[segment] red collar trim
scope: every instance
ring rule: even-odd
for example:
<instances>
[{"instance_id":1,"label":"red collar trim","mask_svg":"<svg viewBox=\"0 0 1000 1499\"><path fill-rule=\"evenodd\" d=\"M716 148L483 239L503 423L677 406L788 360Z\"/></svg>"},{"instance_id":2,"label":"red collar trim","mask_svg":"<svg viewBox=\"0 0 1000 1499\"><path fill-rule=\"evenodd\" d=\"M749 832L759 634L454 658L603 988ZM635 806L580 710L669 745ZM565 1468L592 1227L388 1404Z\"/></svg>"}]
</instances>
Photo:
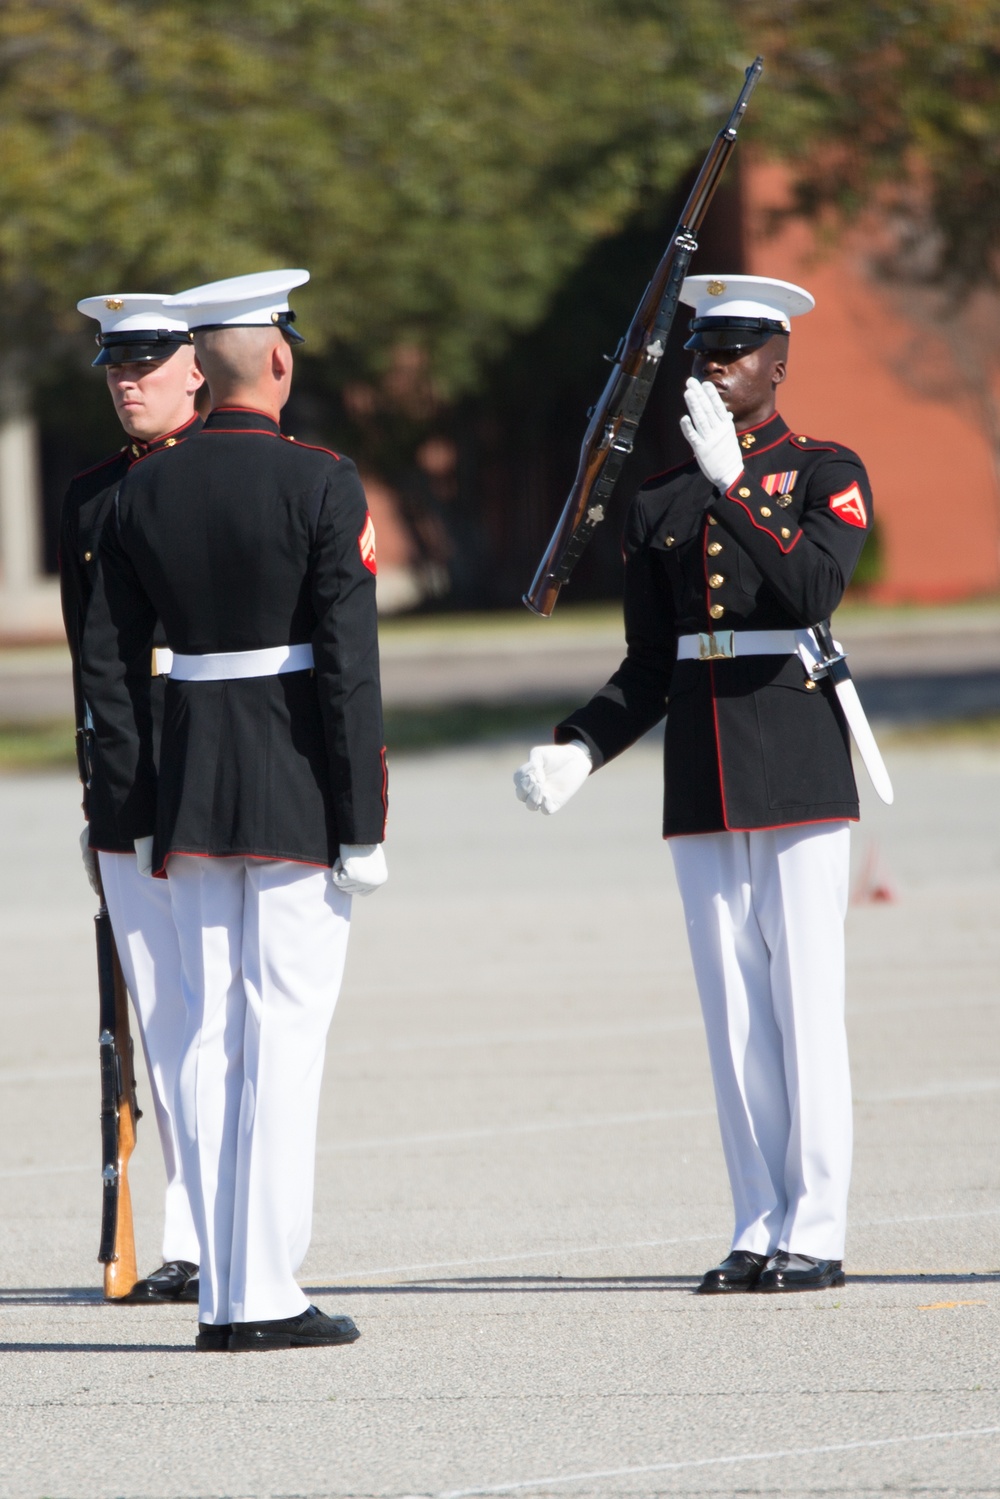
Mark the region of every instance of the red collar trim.
<instances>
[{"instance_id":1,"label":"red collar trim","mask_svg":"<svg viewBox=\"0 0 1000 1499\"><path fill-rule=\"evenodd\" d=\"M273 436L280 436L280 423L268 413L254 408L228 405L213 408L206 420L203 431L207 433L214 431L241 432L263 432Z\"/></svg>"}]
</instances>

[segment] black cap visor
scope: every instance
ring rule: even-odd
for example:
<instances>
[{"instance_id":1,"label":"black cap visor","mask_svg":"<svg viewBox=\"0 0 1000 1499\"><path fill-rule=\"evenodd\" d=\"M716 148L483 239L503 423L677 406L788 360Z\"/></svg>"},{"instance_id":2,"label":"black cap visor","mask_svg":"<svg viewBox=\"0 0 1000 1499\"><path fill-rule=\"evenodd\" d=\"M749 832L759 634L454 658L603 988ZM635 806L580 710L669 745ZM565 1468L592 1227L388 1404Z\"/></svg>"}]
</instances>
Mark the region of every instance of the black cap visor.
<instances>
[{"instance_id":1,"label":"black cap visor","mask_svg":"<svg viewBox=\"0 0 1000 1499\"><path fill-rule=\"evenodd\" d=\"M760 347L776 334L788 334L788 326L778 320L758 317L717 317L707 316L693 319L689 325L692 335L684 345L685 349L704 352L746 350Z\"/></svg>"},{"instance_id":2,"label":"black cap visor","mask_svg":"<svg viewBox=\"0 0 1000 1499\"><path fill-rule=\"evenodd\" d=\"M291 309L283 312L271 314L270 325L277 327L282 333L290 344L296 345L305 343L305 337L294 328L295 314ZM268 323L213 323L193 326L192 334L244 327L267 327Z\"/></svg>"},{"instance_id":3,"label":"black cap visor","mask_svg":"<svg viewBox=\"0 0 1000 1499\"><path fill-rule=\"evenodd\" d=\"M149 363L162 362L176 352L177 348L192 343L190 334L186 331L159 330L133 330L126 334L97 335L100 351L93 363L93 367L131 363Z\"/></svg>"}]
</instances>

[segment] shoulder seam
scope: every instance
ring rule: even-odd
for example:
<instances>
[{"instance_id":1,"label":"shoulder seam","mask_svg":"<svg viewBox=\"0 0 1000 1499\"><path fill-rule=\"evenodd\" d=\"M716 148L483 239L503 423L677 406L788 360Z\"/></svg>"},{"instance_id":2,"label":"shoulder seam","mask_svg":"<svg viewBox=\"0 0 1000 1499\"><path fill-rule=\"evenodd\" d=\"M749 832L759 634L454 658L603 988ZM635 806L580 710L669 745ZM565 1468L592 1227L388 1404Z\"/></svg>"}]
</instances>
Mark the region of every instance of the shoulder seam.
<instances>
[{"instance_id":1,"label":"shoulder seam","mask_svg":"<svg viewBox=\"0 0 1000 1499\"><path fill-rule=\"evenodd\" d=\"M127 449L127 444L109 457L100 461L92 466L73 475L71 482L74 482L98 471L102 468L109 466L126 453Z\"/></svg>"},{"instance_id":2,"label":"shoulder seam","mask_svg":"<svg viewBox=\"0 0 1000 1499\"><path fill-rule=\"evenodd\" d=\"M293 445L298 448L326 453L337 461L341 461L341 455L333 450L318 444L301 442L293 437L284 434L280 434L282 440Z\"/></svg>"},{"instance_id":3,"label":"shoulder seam","mask_svg":"<svg viewBox=\"0 0 1000 1499\"><path fill-rule=\"evenodd\" d=\"M677 472L687 467L696 460L692 458L680 463L676 464L664 471L652 474L643 481L639 487L640 491L655 483L660 480L664 479Z\"/></svg>"}]
</instances>

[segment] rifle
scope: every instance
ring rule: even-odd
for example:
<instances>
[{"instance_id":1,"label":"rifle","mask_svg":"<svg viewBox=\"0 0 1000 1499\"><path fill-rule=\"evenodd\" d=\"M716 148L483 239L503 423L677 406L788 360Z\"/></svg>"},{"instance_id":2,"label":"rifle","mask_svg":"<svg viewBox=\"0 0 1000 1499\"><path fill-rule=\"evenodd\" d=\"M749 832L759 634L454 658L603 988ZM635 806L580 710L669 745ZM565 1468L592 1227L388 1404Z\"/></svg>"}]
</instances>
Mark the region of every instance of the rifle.
<instances>
[{"instance_id":1,"label":"rifle","mask_svg":"<svg viewBox=\"0 0 1000 1499\"><path fill-rule=\"evenodd\" d=\"M684 207L681 218L625 334L610 361L614 366L600 399L588 414L590 419L583 440L576 477L555 530L523 602L531 611L549 618L561 590L605 514L605 508L633 444L665 348L690 260L698 247L696 237L736 141L738 127L762 71L763 59L760 55L746 71L745 82L727 122L715 138Z\"/></svg>"},{"instance_id":2,"label":"rifle","mask_svg":"<svg viewBox=\"0 0 1000 1499\"><path fill-rule=\"evenodd\" d=\"M105 900L102 893L100 910L95 918L99 994L102 1166L103 1194L99 1262L104 1264L104 1294L109 1299L125 1298L138 1280L130 1189L127 1175L129 1159L135 1147L137 1122L141 1115L136 1098L133 1045L129 1028L128 997Z\"/></svg>"}]
</instances>

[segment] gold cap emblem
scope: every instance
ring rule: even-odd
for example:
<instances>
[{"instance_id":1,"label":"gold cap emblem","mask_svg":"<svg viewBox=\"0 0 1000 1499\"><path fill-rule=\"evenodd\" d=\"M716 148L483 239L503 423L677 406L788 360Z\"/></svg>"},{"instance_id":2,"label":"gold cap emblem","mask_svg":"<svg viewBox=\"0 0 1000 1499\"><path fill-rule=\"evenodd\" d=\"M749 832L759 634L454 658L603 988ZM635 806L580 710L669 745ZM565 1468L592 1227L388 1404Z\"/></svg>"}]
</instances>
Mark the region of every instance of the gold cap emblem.
<instances>
[{"instance_id":1,"label":"gold cap emblem","mask_svg":"<svg viewBox=\"0 0 1000 1499\"><path fill-rule=\"evenodd\" d=\"M726 282L716 279L711 281L707 285L707 290L710 296L718 296L722 294L726 291Z\"/></svg>"},{"instance_id":2,"label":"gold cap emblem","mask_svg":"<svg viewBox=\"0 0 1000 1499\"><path fill-rule=\"evenodd\" d=\"M110 297L105 299L105 305L108 310L113 311L121 310L124 304L123 299Z\"/></svg>"}]
</instances>

